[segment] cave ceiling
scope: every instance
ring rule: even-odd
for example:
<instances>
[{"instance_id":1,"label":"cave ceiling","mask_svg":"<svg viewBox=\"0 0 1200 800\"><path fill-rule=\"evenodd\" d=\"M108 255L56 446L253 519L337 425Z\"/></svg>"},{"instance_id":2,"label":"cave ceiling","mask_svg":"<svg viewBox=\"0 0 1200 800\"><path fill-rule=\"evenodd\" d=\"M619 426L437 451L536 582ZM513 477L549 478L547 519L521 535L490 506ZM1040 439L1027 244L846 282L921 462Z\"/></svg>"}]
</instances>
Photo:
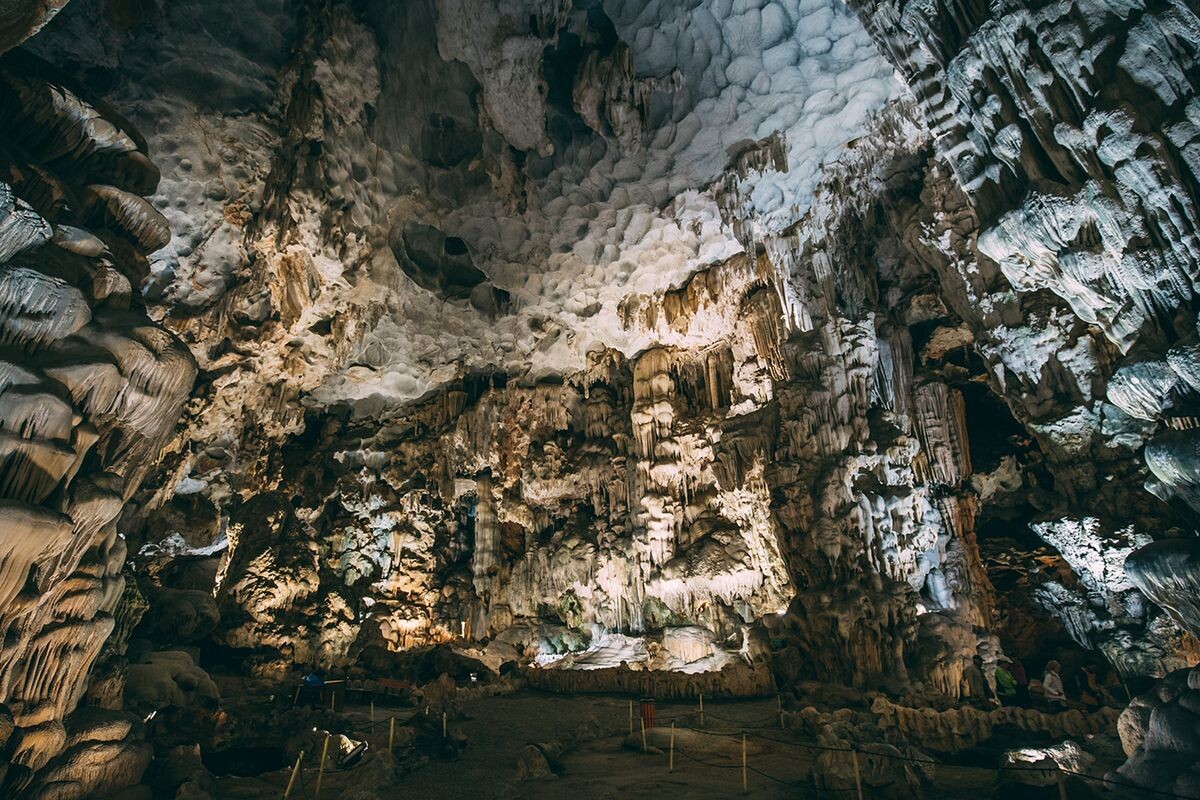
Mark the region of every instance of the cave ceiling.
<instances>
[{"instance_id":1,"label":"cave ceiling","mask_svg":"<svg viewBox=\"0 0 1200 800\"><path fill-rule=\"evenodd\" d=\"M120 4L82 3L69 8L34 46L44 57L86 70L146 134L164 176L152 201L171 224L172 241L152 256L147 303L187 340L221 316L276 329L257 357L259 371L301 360L306 373L294 379L314 404L353 402L365 413L421 396L465 370L491 368L529 379L580 369L590 349L609 347L631 355L657 342L654 333L623 324L620 305L632 295L653 295L794 225L809 212L823 165L835 161L901 86L851 10L832 3L499 3L497 12L478 15L467 2L359 2L323 12L300 3L169 2L152 18L106 25ZM295 273L278 320L268 320L253 291L262 258ZM302 35L312 63L291 69L298 24L314 27ZM311 329L334 323L345 331L336 353ZM201 367L221 368L222 359L195 343ZM305 13L325 14L314 26Z\"/></svg>"},{"instance_id":2,"label":"cave ceiling","mask_svg":"<svg viewBox=\"0 0 1200 800\"><path fill-rule=\"evenodd\" d=\"M312 741L283 740L277 718L309 731L311 710L277 703L306 672L342 675L367 694L400 675L406 700L456 716L458 690L647 693L666 699L777 697L778 726L838 749L867 745L925 758L1033 760L1194 797L1200 646L1200 18L1188 0L1027 0L905 3L883 0L0 0L0 795L71 800L132 788L189 798L233 760L289 760ZM1025 705L990 701L1009 659L1022 659L1045 680ZM404 764L369 762L380 787L421 761L428 734L417 714L403 737ZM1108 681L1071 710L1052 693L1058 670L1084 678L1087 666ZM815 763L804 780L850 792L850 775L831 761ZM934 783L936 777L872 767L871 780ZM349 754L362 734L329 709ZM522 775L541 766L542 750L522 755ZM438 747L460 749L444 718Z\"/></svg>"}]
</instances>

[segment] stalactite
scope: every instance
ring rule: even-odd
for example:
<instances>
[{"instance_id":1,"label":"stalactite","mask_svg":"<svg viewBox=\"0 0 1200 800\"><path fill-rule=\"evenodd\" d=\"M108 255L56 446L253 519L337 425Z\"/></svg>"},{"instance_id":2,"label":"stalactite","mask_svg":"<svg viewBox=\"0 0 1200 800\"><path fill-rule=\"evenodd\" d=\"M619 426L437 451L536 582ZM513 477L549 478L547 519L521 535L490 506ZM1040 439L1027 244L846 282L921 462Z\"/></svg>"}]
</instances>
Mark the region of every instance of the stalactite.
<instances>
[{"instance_id":1,"label":"stalactite","mask_svg":"<svg viewBox=\"0 0 1200 800\"><path fill-rule=\"evenodd\" d=\"M499 529L490 473L483 473L477 480L477 502L475 516L475 544L473 549L471 566L476 594L487 603L491 595L491 584L497 565L499 553Z\"/></svg>"},{"instance_id":2,"label":"stalactite","mask_svg":"<svg viewBox=\"0 0 1200 800\"><path fill-rule=\"evenodd\" d=\"M961 393L941 383L924 383L915 388L914 402L918 433L930 458L931 476L936 482L949 486L956 486L970 476L971 470L963 397Z\"/></svg>"}]
</instances>

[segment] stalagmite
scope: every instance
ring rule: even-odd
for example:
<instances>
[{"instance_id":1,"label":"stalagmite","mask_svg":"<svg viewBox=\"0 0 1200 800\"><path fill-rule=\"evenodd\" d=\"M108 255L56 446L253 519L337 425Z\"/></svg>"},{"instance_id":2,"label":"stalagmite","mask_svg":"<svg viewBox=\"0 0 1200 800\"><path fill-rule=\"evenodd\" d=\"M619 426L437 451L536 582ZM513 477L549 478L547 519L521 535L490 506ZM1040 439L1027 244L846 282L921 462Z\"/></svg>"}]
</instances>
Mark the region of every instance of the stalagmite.
<instances>
[{"instance_id":1,"label":"stalagmite","mask_svg":"<svg viewBox=\"0 0 1200 800\"><path fill-rule=\"evenodd\" d=\"M476 594L486 600L490 595L489 586L493 572L498 568L499 524L495 508L495 502L492 492L492 481L489 474L483 474L477 481L477 502L475 512L475 541L471 564Z\"/></svg>"},{"instance_id":2,"label":"stalagmite","mask_svg":"<svg viewBox=\"0 0 1200 800\"><path fill-rule=\"evenodd\" d=\"M933 769L943 757L974 763L1003 742L1001 784L1069 763L1163 792L1196 793L1195 664L1200 654L1195 516L1200 510L1200 98L1200 17L1188 2L752 2L697 4L496 0L261 2L236 9L212 0L0 0L0 795L25 798L241 796L254 783L304 785L302 753L333 745L320 777L330 796L412 791L429 758L458 758L488 796L511 790L462 739L515 728L460 720L551 701L529 692L510 704L478 701L530 687L571 695L620 692L647 698L646 756L656 737L649 699L766 698L783 744L744 740L742 753L765 772L804 765L777 785L901 795L953 793L962 771ZM605 722L541 738L542 714L526 714L540 740L518 743L521 780L551 780L573 795ZM355 714L363 697L371 709L412 700L430 713L391 723L386 754ZM776 757L791 742L824 748L810 760ZM679 752L700 746L681 723Z\"/></svg>"}]
</instances>

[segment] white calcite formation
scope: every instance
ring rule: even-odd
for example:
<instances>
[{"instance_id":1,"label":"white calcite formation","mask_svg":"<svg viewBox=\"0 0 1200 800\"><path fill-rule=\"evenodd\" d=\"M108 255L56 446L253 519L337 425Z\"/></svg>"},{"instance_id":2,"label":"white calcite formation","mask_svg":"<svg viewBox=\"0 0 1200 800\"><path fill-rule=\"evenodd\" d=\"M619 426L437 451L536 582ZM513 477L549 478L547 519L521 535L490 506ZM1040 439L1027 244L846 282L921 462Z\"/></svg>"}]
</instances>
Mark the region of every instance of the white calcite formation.
<instances>
[{"instance_id":1,"label":"white calcite formation","mask_svg":"<svg viewBox=\"0 0 1200 800\"><path fill-rule=\"evenodd\" d=\"M208 36L229 18L221 4L178 3L116 26L84 1L37 45L52 57L76 50L83 26L100 33L73 56L113 70L112 96L146 118L167 156L157 205L173 223L174 238L154 260L148 296L205 367L206 385L148 506L199 496L205 518L183 521L201 548L227 536L231 550L218 578L231 646L271 645L291 662L347 660L368 613L391 647L532 618L639 633L650 609L651 625L700 623L728 645L740 625L766 617L808 677L920 679L952 695L995 613L973 532L977 516L1033 485L1029 458L997 488L973 473L965 388L989 384L1033 437L1056 484L1034 492L1041 531L1089 581L1037 595L1049 609L1080 608L1069 626L1081 647L1102 650L1130 674L1160 669L1152 659L1121 659L1130 638L1160 652L1174 628L1120 576L1119 555L1149 536L1121 519L1163 520L1164 509L1140 490L1139 449L1152 430L1104 385L1117 353L1070 298L1036 290L997 246L1003 206L954 160L951 174L925 150L952 151L942 127L917 123L932 90L880 110L900 89L852 16L835 7L781 3L700 7L683 26L670 4L500 3L476 25L473 4L448 2L388 15L330 4L299 15L271 3L252 10L266 37ZM345 472L331 500L327 482L271 453L320 443ZM907 78L905 38L882 28L886 14L866 26ZM312 641L298 645L290 618L306 602L321 610ZM260 531L240 520L263 489L271 491L271 523ZM1092 525L1078 526L1085 497L1107 488ZM273 535L304 541L256 561ZM716 600L734 617L703 620ZM847 649L819 647L831 630ZM591 517L568 524L588 497ZM1096 573L1076 551L1105 562ZM487 393L477 383L504 375Z\"/></svg>"},{"instance_id":2,"label":"white calcite formation","mask_svg":"<svg viewBox=\"0 0 1200 800\"><path fill-rule=\"evenodd\" d=\"M614 347L629 358L655 342L622 325L619 306L628 294L661 291L742 249L725 228L715 191L731 159L765 137L776 136L782 170L751 170L734 181L762 233L781 230L809 207L821 170L899 87L850 10L830 3L756 2L736 11L719 2L688 10L671 3L597 5L585 11L560 2L367 4L356 15L347 4L320 4L300 15L286 3L173 2L129 27L107 25L101 2L68 5L50 34L33 41L49 59L103 64L115 78L108 95L147 130L164 176L154 203L172 224L173 240L153 258L148 297L160 301L166 324L192 345L230 418L257 417L273 433L289 432L297 421L272 409L307 393L323 405L349 399L361 415L421 397L469 365L538 376L582 369L592 346ZM229 426L215 420L197 427L195 438L211 443ZM254 37L228 32L228 19L245 17Z\"/></svg>"},{"instance_id":3,"label":"white calcite formation","mask_svg":"<svg viewBox=\"0 0 1200 800\"><path fill-rule=\"evenodd\" d=\"M1196 188L1187 178L1197 167L1195 57L1196 11L1183 2L1152 9L1082 1L1006 7L931 4L908 6L868 0L854 4L883 51L905 76L925 113L939 150L968 194L979 219L979 251L999 267L1015 295L985 290L971 316L983 323L981 346L1001 390L1047 451L1056 481L1073 506L1091 492L1111 521L1146 512L1144 501L1121 512L1111 487L1127 481L1126 454L1145 444L1145 459L1153 478L1146 485L1158 497L1192 502L1192 426L1188 414L1189 364L1196 319L1187 308L1196 288ZM1019 320L988 319L986 312L1016 303ZM1050 293L1070 308L1070 315L1047 307ZM1023 347L1004 342L1023 329ZM1126 32L1116 38L1105 33L1112 24ZM1106 550L1102 537L1086 546Z\"/></svg>"},{"instance_id":4,"label":"white calcite formation","mask_svg":"<svg viewBox=\"0 0 1200 800\"><path fill-rule=\"evenodd\" d=\"M1054 356L1040 371L1041 386L1060 397L1039 407L1024 403L1030 429L1041 439L1072 506L1085 501L1112 520L1126 520L1146 505L1111 505L1125 497L1121 451L1142 445L1151 476L1145 487L1161 499L1197 509L1193 355L1196 325L1198 194L1193 176L1200 165L1196 119L1200 104L1197 88L1196 8L1188 3L1114 5L1085 1L1007 5L927 3L903 5L886 0L853 2L881 49L905 76L921 105L940 151L971 198L980 222L979 251L997 263L1013 289L1029 298L1050 292L1071 309L1067 324L1045 324L1040 335ZM1102 583L1110 599L1135 584L1194 631L1195 541L1154 544L1154 552L1135 556L1127 578L1111 556L1154 531L1122 533L1109 522L1081 539L1078 516L1045 528L1065 535L1065 558L1078 570L1090 594ZM1195 793L1194 777L1154 774L1156 757L1166 766L1172 747L1194 748L1194 725L1148 737L1126 772L1138 781ZM996 376L1016 409L1020 406L1006 385L1030 354L1001 350ZM1113 573L1115 581L1097 581L1101 573Z\"/></svg>"},{"instance_id":5,"label":"white calcite formation","mask_svg":"<svg viewBox=\"0 0 1200 800\"><path fill-rule=\"evenodd\" d=\"M1200 154L1196 9L1183 0L979 3L801 0L484 0L263 2L74 0L43 33L0 62L0 510L13 533L0 542L0 696L16 723L7 787L34 797L80 797L108 790L146 766L137 724L119 714L127 665L131 710L212 706L216 690L181 647L194 644L249 673L281 679L300 669L393 673L423 646L451 642L493 668L522 663L535 685L566 691L759 694L819 681L931 704L921 709L874 694L869 717L901 738L869 740L894 755L920 739L947 753L976 746L999 724L1058 737L1111 729L1112 717L965 709L975 655L990 673L1004 647L1044 662L1051 630L1066 653L1097 653L1133 682L1194 663L1200 626L1195 516L1200 510L1197 188ZM1125 715L1129 781L1194 792L1194 673L1173 672ZM0 51L26 38L64 3L0 0ZM832 747L856 741L853 725L810 713L811 734ZM124 581L117 519L137 551L142 591ZM849 789L845 764L829 756L816 772L827 788ZM32 51L100 90L106 102L84 98ZM878 750L866 763L872 786L896 781Z\"/></svg>"},{"instance_id":6,"label":"white calcite formation","mask_svg":"<svg viewBox=\"0 0 1200 800\"><path fill-rule=\"evenodd\" d=\"M243 480L246 497L229 517L216 580L223 643L250 656L249 668L271 676L305 663L338 669L433 642L494 639L487 651L553 668L600 671L617 666L696 673L761 662L770 638L783 649L780 667L787 678L926 686L955 698L964 692L963 672L981 645L992 654L990 589L973 536L978 497L973 488L967 406L959 388L967 373L919 360L906 327L891 323L889 310L925 304L930 272L896 229L915 213L911 193L924 177L913 155L926 141L902 105L877 121L878 141L852 150L821 190L844 196L820 217L806 215L789 234L700 271L676 289L627 295L619 310L627 335L658 343L629 358L614 348L593 348L586 367L551 380L517 381L498 371L468 373L428 399L367 423L345 406L305 412L305 435L285 443L277 458L250 441L238 442L246 466L232 476L223 458L194 457L180 490L219 493ZM782 168L776 140L742 151L732 174ZM751 236L736 181L718 189L732 229ZM868 266L858 238L866 229L891 243L885 267ZM941 304L922 313L953 331L962 324Z\"/></svg>"}]
</instances>

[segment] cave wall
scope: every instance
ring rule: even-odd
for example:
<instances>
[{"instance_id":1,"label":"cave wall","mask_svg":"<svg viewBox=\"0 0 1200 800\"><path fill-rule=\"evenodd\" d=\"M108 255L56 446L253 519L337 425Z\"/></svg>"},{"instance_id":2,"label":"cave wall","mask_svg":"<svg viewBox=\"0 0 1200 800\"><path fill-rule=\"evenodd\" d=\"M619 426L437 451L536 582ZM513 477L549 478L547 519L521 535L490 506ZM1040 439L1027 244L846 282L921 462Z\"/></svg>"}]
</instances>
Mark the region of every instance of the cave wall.
<instances>
[{"instance_id":1,"label":"cave wall","mask_svg":"<svg viewBox=\"0 0 1200 800\"><path fill-rule=\"evenodd\" d=\"M360 660L365 649L396 651L453 638L501 637L532 656L580 650L602 632L657 635L673 627L700 628L713 645L757 649L751 628L762 622L787 680L816 679L865 686L887 679L899 689L918 683L955 698L962 693L962 669L978 651L995 658L1003 625L975 532L975 519L1027 493L1039 495L1047 514L1063 507L1061 494L1035 486L1045 466L1033 440L999 443L1004 457L984 452L985 472L972 468L970 423L985 429L1004 404L968 408L965 397L989 392L990 370L942 275L948 261L944 230L955 224L973 266L974 217L903 104L881 116L877 130L833 169L822 189L840 199L790 232L706 270L674 290L629 296L620 309L627 327L651 332L659 345L629 358L606 348L591 352L587 369L542 382L517 381L499 372L475 372L405 412L365 422L347 408L307 412L304 432L277 449L251 427L239 445L245 471L231 474L222 462L193 462L187 498L226 483L243 487L227 521L229 548L220 565L225 644L248 657L251 668L274 675L297 663L339 668ZM1090 649L1109 631L1125 642L1116 663L1130 675L1157 674L1183 663L1182 631L1119 576L1102 572L1086 585L1073 577L1087 559L1052 553L1070 577L1044 578L1028 593L1034 614L1062 616L1075 646ZM208 544L222 511L212 502L202 520L155 512L149 519L177 525L194 548ZM766 140L730 170L779 169ZM715 186L733 226L745 231L734 181ZM1033 554L1015 568L1037 571Z\"/></svg>"},{"instance_id":2,"label":"cave wall","mask_svg":"<svg viewBox=\"0 0 1200 800\"><path fill-rule=\"evenodd\" d=\"M612 296L575 294L553 315L509 279L514 257L549 287L568 268L535 245L545 218L569 231L575 218L550 201L566 192L574 209L594 192L596 175L658 168L646 155L650 133L683 130L704 87L672 74L659 50L628 50L647 23L609 6L606 26L553 7L499 17L476 53L456 39L458 4L415 5L386 25L366 7L321 3L260 8L263 25L276 33L256 47L236 39L172 44L172 60L186 62L194 50L249 66L248 94L232 95L232 80L192 109L189 71L150 72L131 45L186 20L204 30L220 23L220 11L182 5L114 32L86 2L67 25L101 24L101 59L115 75L113 93L170 126L168 180L185 234L157 260L148 296L205 367L197 402L157 481L126 514L138 546L178 529L197 548L245 527L236 510L263 493L305 500L285 526L302 545L288 560L323 633L293 653L296 597L248 593L240 606L267 603L231 636L237 647L282 646L289 660L345 660L368 612L360 598L402 560L378 528L396 524L420 531L406 574L424 573L402 592L385 580L391 646L464 630L493 631L491 607L520 616L553 606L573 576L566 553L621 552L610 589L585 598L583 621L637 631L649 583L683 609L693 589L660 575L695 523L771 532L784 570L768 557L768 591L706 588L727 607L749 599L757 620L781 591L799 596L775 640L792 640L810 678L881 672L903 675L923 640L921 662L961 663L979 643L977 628L1016 633L1031 613L1080 648L1101 651L1127 675L1157 674L1184 663L1195 644L1121 573L1123 555L1179 524L1178 511L1141 489L1147 470L1140 452L1155 425L1106 395L1124 345L1052 286L1035 286L995 249L997 210L984 204L941 127L915 121L934 118L923 90L876 113L848 154L826 163L811 207L763 202L805 170L810 153L782 134L731 144L725 164L665 210L679 234L632 214L597 217L615 231L642 230L643 240L619 253L636 263L666 268L658 288L632 280ZM273 452L375 424L408 432L371 460L435 486L391 522L372 521L372 503L399 504L407 489L372 490L337 479L346 504L298 490L301 482L326 483ZM399 398L499 368L516 378L488 394L489 418L471 429L517 426L528 402L555 420L538 428L532 453L518 460L498 433L451 447L447 431L481 402L410 427ZM1012 414L1028 436L985 475L972 475L966 400L988 390L1003 402L975 412ZM1020 537L1032 530L1050 549L1007 547L1000 569L1019 572L1019 588L997 605L973 533L977 519ZM177 106L210 121L219 164L197 163ZM691 230L705 244L699 276L681 279L672 256ZM556 565L532 557L556 525L573 530ZM392 80L402 56L438 92L414 92ZM622 427L612 444L578 410L607 408ZM513 62L484 42L507 37L541 43ZM479 220L492 213L527 238L514 250ZM541 68L547 92L491 81ZM871 14L865 26L898 65L896 38ZM576 228L599 263L611 252L592 225ZM616 386L592 377L594 358L622 364ZM201 199L194 185L218 168L222 194ZM822 661L826 629L852 645ZM751 489L742 512L710 498ZM503 85L526 100L506 106L486 96ZM636 190L617 181L604 202L618 205ZM586 479L569 477L556 461L586 463ZM708 621L719 640L734 632L732 620ZM44 52L65 55L65 39L42 38ZM336 613L324 616L318 600L337 590ZM462 349L473 341L491 342L497 357ZM557 388L524 398L548 374ZM379 191L406 191L404 203L383 202ZM954 692L953 669L933 680ZM705 622L692 608L679 621Z\"/></svg>"},{"instance_id":3,"label":"cave wall","mask_svg":"<svg viewBox=\"0 0 1200 800\"><path fill-rule=\"evenodd\" d=\"M8 783L24 791L84 795L145 765L135 721L115 710L71 716L111 628L125 638L124 547L131 542L152 599L173 590L214 592L222 615L215 642L252 672L279 677L297 665L339 669L454 637L503 643L506 653L574 658L608 637L611 657L692 670L773 651L777 677L960 695L970 657L1038 647L1030 628L1107 657L1126 678L1161 674L1194 662L1197 487L1194 410L1197 16L1186 4L1037 3L1018 6L852 3L862 26L842 7L735 15L717 4L694 9L716 32L701 43L660 6L505 2L479 26L466 2L415 2L388 16L373 2L254 3L255 35L227 31L235 3L77 3L29 47L64 68L69 79L23 52L1 62L2 210L8 460L0 477L12 538L0 600L0 695L16 724ZM59 5L33 3L21 40ZM116 756L83 783L84 753ZM174 431L199 364L200 378L181 431ZM98 84L106 103L69 89Z\"/></svg>"},{"instance_id":4,"label":"cave wall","mask_svg":"<svg viewBox=\"0 0 1200 800\"><path fill-rule=\"evenodd\" d=\"M985 324L994 379L1046 452L1067 516L1041 525L1038 534L1065 554L1080 575L1103 570L1100 555L1166 535L1176 536L1175 550L1196 552L1192 407L1195 401L1189 362L1196 334L1197 131L1197 14L1188 3L1114 5L1088 2L1034 3L1011 6L854 2L866 27L913 90L944 161L965 189L979 223L978 248L982 261L998 268L1014 295L963 298L986 308L1015 300L1022 312L1016 329L1026 341L1038 341L1038 363L1004 343L1013 328ZM1128 578L1166 608L1179 608L1188 581L1171 572L1179 560L1145 557L1132 563ZM1136 490L1142 455L1150 473L1143 482L1148 492L1175 507L1172 515Z\"/></svg>"},{"instance_id":5,"label":"cave wall","mask_svg":"<svg viewBox=\"0 0 1200 800\"><path fill-rule=\"evenodd\" d=\"M146 255L162 246L169 235L165 220L145 199L160 177L138 132L111 108L81 94L48 65L24 53L10 52L0 58L0 288L3 323L0 390L0 511L3 540L0 586L0 702L5 708L7 754L2 792L7 796L86 797L135 782L150 760L149 746L138 741L139 720L121 711L119 682L112 702L75 711L89 683L89 672L117 623L124 590L125 539L117 532L117 518L173 433L196 374L195 362L185 346L147 317L136 290L147 273Z\"/></svg>"}]
</instances>

